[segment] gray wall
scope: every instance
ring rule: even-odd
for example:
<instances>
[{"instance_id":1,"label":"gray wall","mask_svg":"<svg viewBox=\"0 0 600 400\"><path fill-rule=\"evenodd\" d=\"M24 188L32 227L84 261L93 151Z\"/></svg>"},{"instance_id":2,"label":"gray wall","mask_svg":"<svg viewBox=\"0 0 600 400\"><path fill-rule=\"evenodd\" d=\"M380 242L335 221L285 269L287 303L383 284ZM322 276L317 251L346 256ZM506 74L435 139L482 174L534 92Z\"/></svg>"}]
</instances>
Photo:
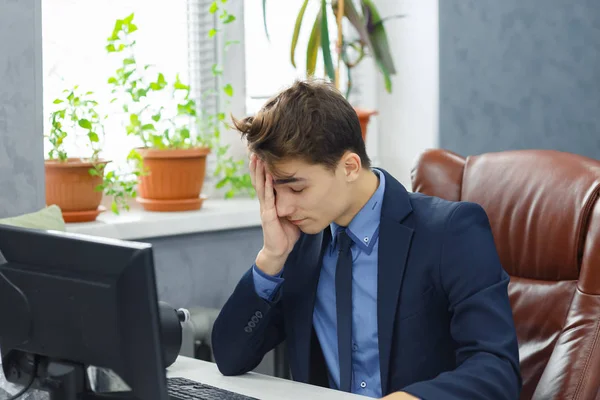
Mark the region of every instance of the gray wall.
<instances>
[{"instance_id":1,"label":"gray wall","mask_svg":"<svg viewBox=\"0 0 600 400\"><path fill-rule=\"evenodd\" d=\"M600 2L596 0L476 0L439 0L440 35L440 146L466 155L511 149L538 148L556 149L600 158Z\"/></svg>"},{"instance_id":2,"label":"gray wall","mask_svg":"<svg viewBox=\"0 0 600 400\"><path fill-rule=\"evenodd\" d=\"M199 307L221 308L228 298L244 273L250 268L262 246L262 230L258 228L253 228L213 232L139 240L153 245L156 267L158 294L160 299L167 302L176 307Z\"/></svg>"},{"instance_id":3,"label":"gray wall","mask_svg":"<svg viewBox=\"0 0 600 400\"><path fill-rule=\"evenodd\" d=\"M36 211L44 207L45 203L43 151L42 74L41 11L41 0L0 0L0 218Z\"/></svg>"}]
</instances>

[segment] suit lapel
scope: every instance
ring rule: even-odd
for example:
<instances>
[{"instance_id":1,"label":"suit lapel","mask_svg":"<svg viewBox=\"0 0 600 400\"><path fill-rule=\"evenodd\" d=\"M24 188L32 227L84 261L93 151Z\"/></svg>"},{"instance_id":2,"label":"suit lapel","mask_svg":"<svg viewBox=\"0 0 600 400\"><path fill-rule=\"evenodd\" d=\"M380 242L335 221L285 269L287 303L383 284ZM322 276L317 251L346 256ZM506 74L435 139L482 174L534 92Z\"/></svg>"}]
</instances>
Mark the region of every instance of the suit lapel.
<instances>
[{"instance_id":1,"label":"suit lapel","mask_svg":"<svg viewBox=\"0 0 600 400\"><path fill-rule=\"evenodd\" d=\"M382 394L387 394L389 376L390 358L394 333L394 328L400 293L413 233L412 229L400 223L412 210L408 194L402 185L383 170L386 176L386 185L381 215L378 254L378 289L377 293L378 305L377 315L378 319L378 338Z\"/></svg>"},{"instance_id":2,"label":"suit lapel","mask_svg":"<svg viewBox=\"0 0 600 400\"><path fill-rule=\"evenodd\" d=\"M291 297L289 292L285 295L289 299L294 298L293 304L287 305L293 316L293 324L292 329L288 331L290 341L296 352L298 363L298 372L303 375L297 377L299 381L308 382L310 365L310 351L313 322L313 313L323 251L329 243L330 234L329 227L321 233L305 237L304 243L297 250L297 260L286 273L286 281L293 283L293 288L288 288L294 291Z\"/></svg>"}]
</instances>

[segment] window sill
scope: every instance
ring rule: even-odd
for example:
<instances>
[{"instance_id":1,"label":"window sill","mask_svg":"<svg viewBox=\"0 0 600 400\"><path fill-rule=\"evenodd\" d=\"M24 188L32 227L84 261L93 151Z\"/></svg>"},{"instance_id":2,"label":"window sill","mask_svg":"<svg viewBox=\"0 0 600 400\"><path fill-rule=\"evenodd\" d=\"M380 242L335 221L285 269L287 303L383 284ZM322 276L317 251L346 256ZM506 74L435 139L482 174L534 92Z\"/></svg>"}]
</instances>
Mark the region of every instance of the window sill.
<instances>
[{"instance_id":1,"label":"window sill","mask_svg":"<svg viewBox=\"0 0 600 400\"><path fill-rule=\"evenodd\" d=\"M124 211L118 216L107 210L101 214L96 221L85 223L69 223L65 226L68 232L126 240L135 240L159 237L253 227L260 227L260 221L259 202L253 199L233 199L229 200L206 200L200 210L183 212L146 212L136 204L132 206L130 211Z\"/></svg>"}]
</instances>

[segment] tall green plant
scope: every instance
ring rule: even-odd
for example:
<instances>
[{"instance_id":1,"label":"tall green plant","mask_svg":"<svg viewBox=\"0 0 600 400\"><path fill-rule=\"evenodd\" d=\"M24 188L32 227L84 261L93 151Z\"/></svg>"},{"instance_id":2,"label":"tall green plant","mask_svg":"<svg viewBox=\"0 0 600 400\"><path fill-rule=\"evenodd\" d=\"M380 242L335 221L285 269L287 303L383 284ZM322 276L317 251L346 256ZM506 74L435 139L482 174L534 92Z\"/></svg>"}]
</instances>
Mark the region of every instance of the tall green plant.
<instances>
[{"instance_id":1,"label":"tall green plant","mask_svg":"<svg viewBox=\"0 0 600 400\"><path fill-rule=\"evenodd\" d=\"M315 73L319 50L322 54L326 74L331 81L335 81L335 74L334 61L331 49L336 47L335 36L330 34L328 21L331 14L328 10L333 11L333 16L337 15L338 8L340 1L344 1L343 17L358 32L358 39L349 40L347 35L342 31L342 44L338 55L346 67L348 84L346 90L346 96L349 95L352 85L352 79L351 72L367 55L373 58L384 80L385 87L388 92L392 92L392 83L391 78L396 72L386 32L384 26L385 19L381 18L377 8L372 0L319 0L319 10L313 18L312 26L306 50L306 70L309 77ZM297 68L295 58L300 30L305 20L305 15L309 0L305 0L297 14L290 46L290 60L293 66ZM265 34L269 37L267 22L266 0L262 0ZM358 8L354 3L358 2Z\"/></svg>"}]
</instances>

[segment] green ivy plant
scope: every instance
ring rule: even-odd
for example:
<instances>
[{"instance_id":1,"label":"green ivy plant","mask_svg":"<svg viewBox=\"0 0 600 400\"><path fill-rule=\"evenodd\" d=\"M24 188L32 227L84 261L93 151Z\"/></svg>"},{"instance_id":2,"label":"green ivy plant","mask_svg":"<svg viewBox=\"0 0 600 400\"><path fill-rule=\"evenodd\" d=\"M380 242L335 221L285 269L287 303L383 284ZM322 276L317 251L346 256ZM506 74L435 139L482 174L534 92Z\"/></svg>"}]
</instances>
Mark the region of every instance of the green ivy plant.
<instances>
[{"instance_id":1,"label":"green ivy plant","mask_svg":"<svg viewBox=\"0 0 600 400\"><path fill-rule=\"evenodd\" d=\"M52 112L50 119L51 123L50 132L46 136L51 146L48 156L48 160L56 160L60 162L67 162L69 158L65 146L65 140L70 136L76 139L82 136L86 138L86 146L89 146L91 155L80 160L92 163L93 167L88 170L90 175L102 177L102 182L95 189L112 198L111 210L118 215L121 208L128 209L128 198L135 194L134 181L125 179L112 171L105 172L106 162L100 158L104 136L104 121L107 116L100 116L97 108L99 103L93 98L94 93L90 91L83 93L77 85L72 88L63 90L61 97L57 98L53 102L57 109Z\"/></svg>"},{"instance_id":2,"label":"green ivy plant","mask_svg":"<svg viewBox=\"0 0 600 400\"><path fill-rule=\"evenodd\" d=\"M244 194L254 197L255 193L249 174L242 172L246 164L244 160L235 160L232 156L228 154L229 145L222 145L220 141L222 129L230 129L226 122L224 113L220 112L215 115L205 115L205 119L208 123L209 131L211 131L214 139L212 145L217 158L217 164L214 175L217 178L216 189L227 188L225 192L225 198L231 198L239 194ZM209 7L209 12L218 16L218 22L217 26L209 31L208 36L217 41L217 33L221 30L223 26L232 23L236 21L236 17L229 12L225 7L227 0L214 0ZM225 83L221 85L221 92L225 95L225 106L230 105L230 100L234 94L234 89L230 83ZM216 62L212 67L212 73L215 78L221 80L223 73L223 68ZM223 51L227 51L230 46L240 42L236 40L224 41ZM208 92L203 95L210 95L210 90Z\"/></svg>"}]
</instances>

